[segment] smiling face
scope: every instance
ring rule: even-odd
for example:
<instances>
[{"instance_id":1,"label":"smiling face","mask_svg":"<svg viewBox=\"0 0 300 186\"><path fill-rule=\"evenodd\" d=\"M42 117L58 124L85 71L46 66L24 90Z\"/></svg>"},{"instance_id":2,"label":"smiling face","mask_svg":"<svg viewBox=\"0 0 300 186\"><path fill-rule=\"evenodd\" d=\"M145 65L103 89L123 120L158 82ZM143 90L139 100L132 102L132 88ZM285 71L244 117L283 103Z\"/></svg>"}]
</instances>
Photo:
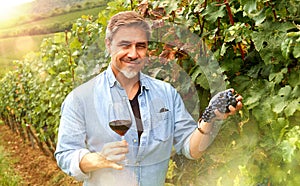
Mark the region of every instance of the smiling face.
<instances>
[{"instance_id":1,"label":"smiling face","mask_svg":"<svg viewBox=\"0 0 300 186\"><path fill-rule=\"evenodd\" d=\"M147 54L148 42L146 32L138 27L130 26L124 26L119 28L117 32L113 36L112 40L106 40L107 47L111 55L111 66L116 78L121 71L122 75L129 79L133 78L138 76L138 74L144 66Z\"/></svg>"}]
</instances>

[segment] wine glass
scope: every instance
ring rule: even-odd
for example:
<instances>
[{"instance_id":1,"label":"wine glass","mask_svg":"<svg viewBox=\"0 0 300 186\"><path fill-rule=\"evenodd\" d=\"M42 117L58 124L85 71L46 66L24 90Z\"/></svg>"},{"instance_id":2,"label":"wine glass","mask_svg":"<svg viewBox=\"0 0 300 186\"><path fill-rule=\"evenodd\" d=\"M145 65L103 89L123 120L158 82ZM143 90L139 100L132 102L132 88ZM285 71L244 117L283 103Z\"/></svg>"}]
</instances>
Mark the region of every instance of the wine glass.
<instances>
[{"instance_id":1,"label":"wine glass","mask_svg":"<svg viewBox=\"0 0 300 186\"><path fill-rule=\"evenodd\" d=\"M110 116L109 117L109 127L116 133L120 136L121 136L121 140L125 140L125 137L124 137L127 131L128 131L132 124L132 120L131 113L129 107L129 103L126 99L124 100L114 102L111 104L111 108L109 112ZM126 164L128 164L128 159L125 159L123 163Z\"/></svg>"},{"instance_id":2,"label":"wine glass","mask_svg":"<svg viewBox=\"0 0 300 186\"><path fill-rule=\"evenodd\" d=\"M109 125L112 130L121 136L122 140L124 140L124 136L129 129L132 123L132 121L131 120L123 119L117 119L119 120L114 120L109 122Z\"/></svg>"},{"instance_id":3,"label":"wine glass","mask_svg":"<svg viewBox=\"0 0 300 186\"><path fill-rule=\"evenodd\" d=\"M111 129L119 135L121 136L122 140L124 140L124 136L131 126L132 124L131 114L129 108L127 101L128 100L122 100L120 101L119 101L112 103L110 112L109 125Z\"/></svg>"}]
</instances>

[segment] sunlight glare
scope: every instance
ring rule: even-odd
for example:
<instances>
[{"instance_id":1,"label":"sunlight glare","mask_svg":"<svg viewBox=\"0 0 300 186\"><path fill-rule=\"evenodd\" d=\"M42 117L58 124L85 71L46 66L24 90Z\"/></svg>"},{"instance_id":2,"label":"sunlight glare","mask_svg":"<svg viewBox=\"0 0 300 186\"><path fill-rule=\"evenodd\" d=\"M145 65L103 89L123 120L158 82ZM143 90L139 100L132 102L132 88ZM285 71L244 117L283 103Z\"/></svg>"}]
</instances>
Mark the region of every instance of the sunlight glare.
<instances>
[{"instance_id":1,"label":"sunlight glare","mask_svg":"<svg viewBox=\"0 0 300 186\"><path fill-rule=\"evenodd\" d=\"M14 9L16 6L21 5L25 3L28 3L33 1L35 0L0 0L0 21L3 21L8 19L20 13Z\"/></svg>"}]
</instances>

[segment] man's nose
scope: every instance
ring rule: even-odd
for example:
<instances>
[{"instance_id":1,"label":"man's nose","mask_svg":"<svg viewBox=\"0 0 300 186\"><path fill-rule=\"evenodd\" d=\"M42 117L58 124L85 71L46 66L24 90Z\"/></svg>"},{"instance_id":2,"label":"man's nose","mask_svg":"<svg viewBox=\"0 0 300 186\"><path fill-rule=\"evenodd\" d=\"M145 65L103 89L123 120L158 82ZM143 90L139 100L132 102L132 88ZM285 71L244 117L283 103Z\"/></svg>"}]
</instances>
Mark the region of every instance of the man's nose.
<instances>
[{"instance_id":1,"label":"man's nose","mask_svg":"<svg viewBox=\"0 0 300 186\"><path fill-rule=\"evenodd\" d=\"M138 58L138 54L137 50L135 46L131 46L133 47L130 47L128 54L128 57L132 59L134 59Z\"/></svg>"}]
</instances>

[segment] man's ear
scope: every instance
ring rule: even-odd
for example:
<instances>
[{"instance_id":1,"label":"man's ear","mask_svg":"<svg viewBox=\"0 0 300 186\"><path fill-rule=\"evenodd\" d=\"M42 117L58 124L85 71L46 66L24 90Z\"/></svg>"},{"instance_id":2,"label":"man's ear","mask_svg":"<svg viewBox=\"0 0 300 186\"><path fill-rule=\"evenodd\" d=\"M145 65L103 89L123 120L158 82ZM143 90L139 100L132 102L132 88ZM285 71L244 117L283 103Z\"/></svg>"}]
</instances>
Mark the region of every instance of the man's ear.
<instances>
[{"instance_id":1,"label":"man's ear","mask_svg":"<svg viewBox=\"0 0 300 186\"><path fill-rule=\"evenodd\" d=\"M106 48L109 54L111 54L111 41L110 40L106 38L105 41Z\"/></svg>"}]
</instances>

